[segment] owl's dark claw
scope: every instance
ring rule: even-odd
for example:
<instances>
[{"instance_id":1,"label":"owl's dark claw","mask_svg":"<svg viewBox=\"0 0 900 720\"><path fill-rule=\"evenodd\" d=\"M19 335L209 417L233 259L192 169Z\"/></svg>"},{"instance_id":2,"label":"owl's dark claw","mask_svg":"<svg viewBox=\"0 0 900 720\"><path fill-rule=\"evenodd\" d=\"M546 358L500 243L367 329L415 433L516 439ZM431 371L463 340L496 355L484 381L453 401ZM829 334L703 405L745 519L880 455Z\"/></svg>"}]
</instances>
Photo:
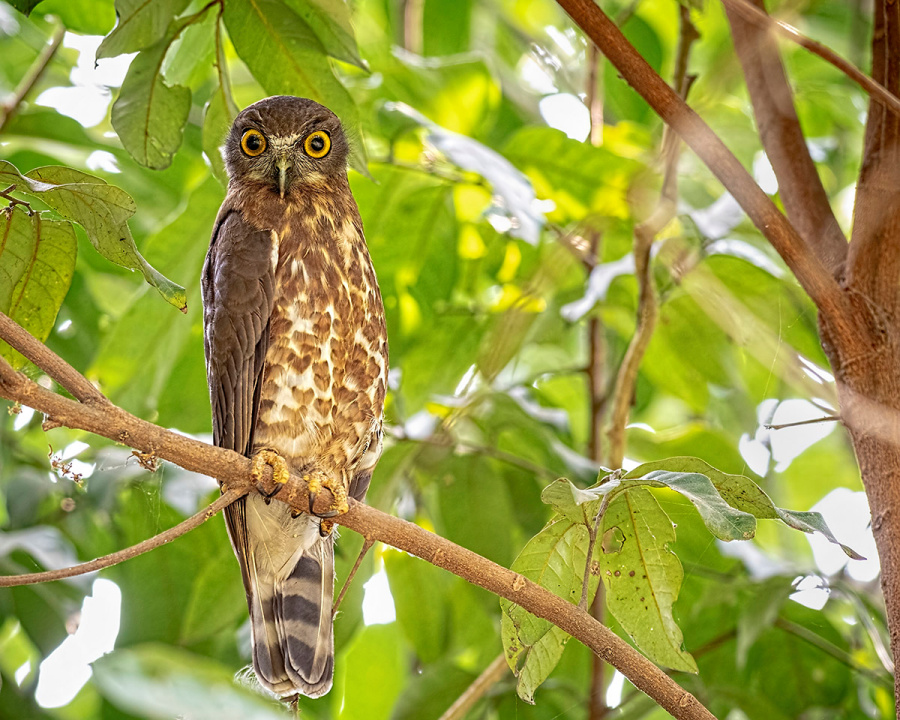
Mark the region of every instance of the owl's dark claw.
<instances>
[{"instance_id":1,"label":"owl's dark claw","mask_svg":"<svg viewBox=\"0 0 900 720\"><path fill-rule=\"evenodd\" d=\"M270 504L271 500L283 487L290 475L286 460L274 450L268 449L260 449L252 456L251 475L256 482L256 489L264 499L266 505ZM268 487L262 480L265 465L272 467L273 487Z\"/></svg>"}]
</instances>

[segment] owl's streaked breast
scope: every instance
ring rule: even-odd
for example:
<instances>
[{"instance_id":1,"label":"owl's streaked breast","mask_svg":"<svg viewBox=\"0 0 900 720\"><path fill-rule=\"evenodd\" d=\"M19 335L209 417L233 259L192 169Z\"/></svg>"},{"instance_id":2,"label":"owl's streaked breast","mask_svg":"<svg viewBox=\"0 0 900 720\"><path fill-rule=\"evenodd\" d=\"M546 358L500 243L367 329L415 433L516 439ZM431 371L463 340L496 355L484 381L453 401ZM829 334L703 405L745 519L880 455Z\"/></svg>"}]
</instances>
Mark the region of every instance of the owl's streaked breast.
<instances>
[{"instance_id":1,"label":"owl's streaked breast","mask_svg":"<svg viewBox=\"0 0 900 720\"><path fill-rule=\"evenodd\" d=\"M374 434L380 433L387 376L387 353L383 306L356 212L322 212L317 202L316 210L293 207L273 237L273 251L277 246L276 293L254 445L278 450L296 469L313 465L331 474L353 471Z\"/></svg>"}]
</instances>

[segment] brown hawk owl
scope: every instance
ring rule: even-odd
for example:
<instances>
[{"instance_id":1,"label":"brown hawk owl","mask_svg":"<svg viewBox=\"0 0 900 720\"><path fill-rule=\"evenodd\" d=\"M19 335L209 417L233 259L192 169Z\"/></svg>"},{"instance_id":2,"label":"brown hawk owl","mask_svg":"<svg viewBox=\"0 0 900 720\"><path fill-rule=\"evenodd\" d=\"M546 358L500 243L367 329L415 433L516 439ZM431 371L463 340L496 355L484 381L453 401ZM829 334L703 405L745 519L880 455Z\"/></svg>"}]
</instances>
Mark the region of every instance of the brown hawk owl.
<instances>
[{"instance_id":1,"label":"brown hawk owl","mask_svg":"<svg viewBox=\"0 0 900 720\"><path fill-rule=\"evenodd\" d=\"M217 217L202 277L205 345L215 444L252 457L257 480L265 463L273 466L276 483L286 481L288 468L302 474L310 484L310 513L293 517L290 507L256 493L226 508L227 529L242 572L251 621L253 666L260 683L282 697L300 693L317 698L330 690L334 663L332 611L334 578L334 549L330 523L311 513L315 494L322 486L330 488L337 499L332 515L346 510L346 495L362 500L380 454L388 356L383 306L358 211L347 180L348 144L339 119L325 107L307 99L279 95L255 103L236 116L224 150L229 179L227 195Z\"/></svg>"}]
</instances>

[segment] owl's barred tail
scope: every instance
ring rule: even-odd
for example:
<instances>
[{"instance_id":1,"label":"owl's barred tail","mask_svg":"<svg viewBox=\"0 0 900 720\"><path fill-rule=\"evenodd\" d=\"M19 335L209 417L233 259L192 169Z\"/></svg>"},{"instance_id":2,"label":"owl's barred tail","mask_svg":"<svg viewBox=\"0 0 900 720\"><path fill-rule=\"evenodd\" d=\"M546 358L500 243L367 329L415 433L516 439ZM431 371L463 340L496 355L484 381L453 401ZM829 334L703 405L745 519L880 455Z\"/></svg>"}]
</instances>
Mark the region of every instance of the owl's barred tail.
<instances>
[{"instance_id":1,"label":"owl's barred tail","mask_svg":"<svg viewBox=\"0 0 900 720\"><path fill-rule=\"evenodd\" d=\"M332 687L334 660L332 611L333 605L334 565L333 537L321 539L303 553L287 576L276 577L268 597L262 587L255 595L251 618L253 626L253 664L259 678L279 695L289 695L298 692L310 697L319 697L327 693Z\"/></svg>"}]
</instances>

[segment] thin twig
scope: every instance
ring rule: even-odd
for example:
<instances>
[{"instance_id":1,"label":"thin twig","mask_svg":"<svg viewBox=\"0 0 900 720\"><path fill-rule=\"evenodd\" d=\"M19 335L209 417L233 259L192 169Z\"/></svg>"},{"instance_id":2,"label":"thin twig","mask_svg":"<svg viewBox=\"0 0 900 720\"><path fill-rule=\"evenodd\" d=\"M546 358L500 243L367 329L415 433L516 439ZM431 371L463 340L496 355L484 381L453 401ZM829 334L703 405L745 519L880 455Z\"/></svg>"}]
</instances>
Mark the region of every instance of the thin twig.
<instances>
[{"instance_id":1,"label":"thin twig","mask_svg":"<svg viewBox=\"0 0 900 720\"><path fill-rule=\"evenodd\" d=\"M202 524L248 492L249 488L229 490L207 507L178 524L167 530L132 546L75 566L36 573L0 576L0 587L10 587L42 583L78 576L112 566L141 555L170 542L192 530Z\"/></svg>"},{"instance_id":2,"label":"thin twig","mask_svg":"<svg viewBox=\"0 0 900 720\"><path fill-rule=\"evenodd\" d=\"M351 584L365 556L374 543L374 541L364 537L364 542L353 567L344 583L336 601L333 603L333 616L336 616L343 599Z\"/></svg>"},{"instance_id":3,"label":"thin twig","mask_svg":"<svg viewBox=\"0 0 900 720\"><path fill-rule=\"evenodd\" d=\"M0 312L0 335L8 344L41 369L74 397L84 403L103 405L110 405L109 400L91 383L80 373L68 363L50 350L43 344L6 315Z\"/></svg>"},{"instance_id":4,"label":"thin twig","mask_svg":"<svg viewBox=\"0 0 900 720\"><path fill-rule=\"evenodd\" d=\"M635 273L639 286L638 316L636 329L618 371L612 396L612 406L608 436L609 440L608 461L613 470L621 467L624 456L625 434L640 364L651 340L658 314L658 303L651 273L651 249L657 235L675 216L677 208L677 166L680 153L680 139L667 127L663 140L662 153L665 165L663 184L657 205L651 216L635 227L634 242ZM681 9L681 31L673 84L681 100L685 100L692 81L687 72L690 48L699 35L690 20L689 11L684 5Z\"/></svg>"},{"instance_id":5,"label":"thin twig","mask_svg":"<svg viewBox=\"0 0 900 720\"><path fill-rule=\"evenodd\" d=\"M500 653L488 666L440 717L439 720L463 720L471 708L500 680L509 673L509 667L504 653Z\"/></svg>"},{"instance_id":6,"label":"thin twig","mask_svg":"<svg viewBox=\"0 0 900 720\"><path fill-rule=\"evenodd\" d=\"M737 12L747 21L775 31L780 35L813 53L832 65L856 83L872 97L880 101L896 115L900 116L900 99L883 86L850 62L823 44L804 35L787 23L778 20L761 11L746 0L722 0L723 4Z\"/></svg>"},{"instance_id":7,"label":"thin twig","mask_svg":"<svg viewBox=\"0 0 900 720\"><path fill-rule=\"evenodd\" d=\"M763 427L769 430L780 430L785 428L827 422L836 422L841 421L841 416L837 415L832 415L823 417L774 425L770 424L764 424Z\"/></svg>"},{"instance_id":8,"label":"thin twig","mask_svg":"<svg viewBox=\"0 0 900 720\"><path fill-rule=\"evenodd\" d=\"M11 97L0 106L0 134L4 131L9 121L18 110L20 105L41 78L59 47L65 35L66 28L60 23L54 30L49 42L42 50L19 84Z\"/></svg>"},{"instance_id":9,"label":"thin twig","mask_svg":"<svg viewBox=\"0 0 900 720\"><path fill-rule=\"evenodd\" d=\"M548 620L601 656L678 720L714 720L714 716L691 694L683 689L650 661L589 615L571 603L518 574L407 521L391 516L351 499L349 512L335 518L336 522L368 538L382 542L426 560L522 607L536 616ZM45 389L15 371L0 357L0 397L27 405L69 427L90 431L175 463L186 469L217 478L224 492L256 492L256 485L251 479L251 460L238 453L209 445L164 429L135 417L115 406L99 407L79 403ZM294 472L275 497L297 511L309 511L308 485ZM335 498L322 491L316 501L315 511L325 512Z\"/></svg>"},{"instance_id":10,"label":"thin twig","mask_svg":"<svg viewBox=\"0 0 900 720\"><path fill-rule=\"evenodd\" d=\"M893 678L889 675L865 666L856 661L852 655L804 626L779 617L775 622L776 627L810 644L856 672L865 675L870 679L891 689L894 684Z\"/></svg>"},{"instance_id":11,"label":"thin twig","mask_svg":"<svg viewBox=\"0 0 900 720\"><path fill-rule=\"evenodd\" d=\"M587 551L581 598L579 602L578 607L583 610L587 610L587 603L594 550L602 521L610 501L611 492L604 496L597 513L589 530L589 543Z\"/></svg>"}]
</instances>

